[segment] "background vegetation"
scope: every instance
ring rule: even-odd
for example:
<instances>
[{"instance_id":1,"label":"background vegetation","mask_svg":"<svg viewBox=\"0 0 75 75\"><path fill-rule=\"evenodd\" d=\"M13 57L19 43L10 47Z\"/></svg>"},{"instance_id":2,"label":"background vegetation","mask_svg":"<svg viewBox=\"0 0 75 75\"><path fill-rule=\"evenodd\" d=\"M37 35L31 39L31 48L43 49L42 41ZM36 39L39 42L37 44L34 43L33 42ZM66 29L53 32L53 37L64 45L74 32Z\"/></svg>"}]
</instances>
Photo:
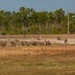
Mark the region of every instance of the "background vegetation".
<instances>
[{"instance_id":1,"label":"background vegetation","mask_svg":"<svg viewBox=\"0 0 75 75\"><path fill-rule=\"evenodd\" d=\"M61 8L53 12L49 12L45 11L36 12L34 9L30 8L20 7L19 11L17 12L13 11L13 12L8 11L0 10L0 34L13 34L11 35L15 34L19 35L17 34L66 34L67 32L68 24L67 26L68 18L68 14L69 14L70 29L70 33L75 33L75 20L74 13L68 12L70 13L66 14L65 15L65 11L62 9Z\"/></svg>"}]
</instances>

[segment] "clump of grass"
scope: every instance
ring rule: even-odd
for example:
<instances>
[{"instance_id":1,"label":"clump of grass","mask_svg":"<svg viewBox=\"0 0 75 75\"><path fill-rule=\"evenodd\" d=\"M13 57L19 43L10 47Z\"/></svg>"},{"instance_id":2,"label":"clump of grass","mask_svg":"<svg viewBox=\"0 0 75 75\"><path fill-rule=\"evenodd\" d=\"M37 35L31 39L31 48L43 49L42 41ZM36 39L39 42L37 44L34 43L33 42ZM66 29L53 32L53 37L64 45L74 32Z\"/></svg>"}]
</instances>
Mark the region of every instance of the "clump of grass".
<instances>
[{"instance_id":1,"label":"clump of grass","mask_svg":"<svg viewBox=\"0 0 75 75\"><path fill-rule=\"evenodd\" d=\"M7 41L1 41L0 44L0 46L5 47L7 45Z\"/></svg>"},{"instance_id":2,"label":"clump of grass","mask_svg":"<svg viewBox=\"0 0 75 75\"><path fill-rule=\"evenodd\" d=\"M26 45L26 42L25 41L21 41L21 45L24 46Z\"/></svg>"},{"instance_id":3,"label":"clump of grass","mask_svg":"<svg viewBox=\"0 0 75 75\"><path fill-rule=\"evenodd\" d=\"M14 41L12 41L10 42L13 47L16 47L16 42Z\"/></svg>"},{"instance_id":4,"label":"clump of grass","mask_svg":"<svg viewBox=\"0 0 75 75\"><path fill-rule=\"evenodd\" d=\"M35 41L30 43L34 46L37 46L37 42Z\"/></svg>"},{"instance_id":5,"label":"clump of grass","mask_svg":"<svg viewBox=\"0 0 75 75\"><path fill-rule=\"evenodd\" d=\"M51 45L51 42L49 41L45 42L48 44L46 45Z\"/></svg>"},{"instance_id":6,"label":"clump of grass","mask_svg":"<svg viewBox=\"0 0 75 75\"><path fill-rule=\"evenodd\" d=\"M15 39L15 42L19 42L19 40L17 39Z\"/></svg>"}]
</instances>

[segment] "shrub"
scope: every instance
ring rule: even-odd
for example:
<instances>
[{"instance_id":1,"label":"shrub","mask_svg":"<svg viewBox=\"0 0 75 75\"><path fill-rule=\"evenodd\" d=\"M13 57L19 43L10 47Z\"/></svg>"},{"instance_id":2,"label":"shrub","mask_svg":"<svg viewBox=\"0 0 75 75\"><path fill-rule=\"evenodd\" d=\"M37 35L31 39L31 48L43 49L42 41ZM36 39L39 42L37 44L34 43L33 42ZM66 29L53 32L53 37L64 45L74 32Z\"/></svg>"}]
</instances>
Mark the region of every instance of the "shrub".
<instances>
[{"instance_id":1,"label":"shrub","mask_svg":"<svg viewBox=\"0 0 75 75\"><path fill-rule=\"evenodd\" d=\"M4 47L7 45L7 41L1 41L0 44L3 48Z\"/></svg>"},{"instance_id":2,"label":"shrub","mask_svg":"<svg viewBox=\"0 0 75 75\"><path fill-rule=\"evenodd\" d=\"M45 42L48 44L46 45L51 45L51 42L49 41Z\"/></svg>"},{"instance_id":3,"label":"shrub","mask_svg":"<svg viewBox=\"0 0 75 75\"><path fill-rule=\"evenodd\" d=\"M9 42L11 43L11 45L15 47L16 46L16 42L14 41Z\"/></svg>"},{"instance_id":4,"label":"shrub","mask_svg":"<svg viewBox=\"0 0 75 75\"><path fill-rule=\"evenodd\" d=\"M19 40L17 39L15 39L15 42L19 42Z\"/></svg>"},{"instance_id":5,"label":"shrub","mask_svg":"<svg viewBox=\"0 0 75 75\"><path fill-rule=\"evenodd\" d=\"M37 42L35 41L30 43L35 46L37 45Z\"/></svg>"}]
</instances>

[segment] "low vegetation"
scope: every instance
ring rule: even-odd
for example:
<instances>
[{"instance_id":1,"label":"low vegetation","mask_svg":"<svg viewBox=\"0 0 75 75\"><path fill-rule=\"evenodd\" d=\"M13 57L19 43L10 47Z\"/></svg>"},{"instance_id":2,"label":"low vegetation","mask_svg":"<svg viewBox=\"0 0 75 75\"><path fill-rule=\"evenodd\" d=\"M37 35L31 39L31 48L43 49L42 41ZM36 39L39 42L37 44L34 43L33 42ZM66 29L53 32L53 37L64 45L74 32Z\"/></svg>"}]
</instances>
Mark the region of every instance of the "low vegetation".
<instances>
[{"instance_id":1,"label":"low vegetation","mask_svg":"<svg viewBox=\"0 0 75 75\"><path fill-rule=\"evenodd\" d=\"M1 47L0 48L0 75L75 75L75 47L73 46L53 46L47 47L49 46L44 47L46 46L40 46L36 47L34 46L30 47L26 46L28 47L3 47L5 48Z\"/></svg>"},{"instance_id":2,"label":"low vegetation","mask_svg":"<svg viewBox=\"0 0 75 75\"><path fill-rule=\"evenodd\" d=\"M29 41L23 40L22 41L20 40L14 39L16 40L9 40L11 41L8 40L4 41L6 40L1 41L0 39L0 46L2 47L9 46L7 47L11 46L10 47L23 46L50 46L51 44L51 42L50 41L46 41L45 39L45 41L39 40L34 41L34 40Z\"/></svg>"}]
</instances>

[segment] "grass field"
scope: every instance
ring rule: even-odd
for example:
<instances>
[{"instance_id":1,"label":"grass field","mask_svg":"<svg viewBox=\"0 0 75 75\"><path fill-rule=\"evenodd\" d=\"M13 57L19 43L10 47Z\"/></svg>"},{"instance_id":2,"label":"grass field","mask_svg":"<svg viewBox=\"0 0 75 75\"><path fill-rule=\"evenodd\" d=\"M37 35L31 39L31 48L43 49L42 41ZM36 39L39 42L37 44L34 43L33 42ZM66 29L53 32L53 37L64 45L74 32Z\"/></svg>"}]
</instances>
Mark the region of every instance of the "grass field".
<instances>
[{"instance_id":1,"label":"grass field","mask_svg":"<svg viewBox=\"0 0 75 75\"><path fill-rule=\"evenodd\" d=\"M69 46L49 46L51 47L47 46L37 46L33 47L35 46L23 47L24 46L20 47L0 47L0 75L75 75L75 46L71 46L71 45Z\"/></svg>"}]
</instances>

